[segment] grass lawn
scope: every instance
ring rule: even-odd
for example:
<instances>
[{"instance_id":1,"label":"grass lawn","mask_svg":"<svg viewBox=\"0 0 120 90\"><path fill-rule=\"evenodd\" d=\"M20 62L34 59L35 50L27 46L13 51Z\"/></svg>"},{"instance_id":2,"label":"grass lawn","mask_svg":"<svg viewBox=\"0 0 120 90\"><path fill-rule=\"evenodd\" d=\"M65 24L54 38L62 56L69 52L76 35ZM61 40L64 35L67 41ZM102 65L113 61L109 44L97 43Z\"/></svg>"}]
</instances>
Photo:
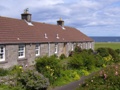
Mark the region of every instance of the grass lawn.
<instances>
[{"instance_id":1,"label":"grass lawn","mask_svg":"<svg viewBox=\"0 0 120 90\"><path fill-rule=\"evenodd\" d=\"M116 43L112 42L95 42L95 51L97 48L104 47L110 48L115 50L116 49L120 49L120 42Z\"/></svg>"}]
</instances>

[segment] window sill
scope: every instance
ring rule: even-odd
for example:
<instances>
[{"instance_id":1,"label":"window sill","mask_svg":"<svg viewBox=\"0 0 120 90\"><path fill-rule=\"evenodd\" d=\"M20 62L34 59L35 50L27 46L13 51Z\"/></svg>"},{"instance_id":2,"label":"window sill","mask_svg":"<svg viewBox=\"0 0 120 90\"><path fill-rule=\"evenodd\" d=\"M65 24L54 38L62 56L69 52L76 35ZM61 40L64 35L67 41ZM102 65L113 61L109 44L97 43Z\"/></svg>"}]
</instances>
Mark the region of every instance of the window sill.
<instances>
[{"instance_id":1,"label":"window sill","mask_svg":"<svg viewBox=\"0 0 120 90\"><path fill-rule=\"evenodd\" d=\"M8 63L8 61L0 61L0 64Z\"/></svg>"},{"instance_id":2,"label":"window sill","mask_svg":"<svg viewBox=\"0 0 120 90\"><path fill-rule=\"evenodd\" d=\"M18 61L23 61L27 60L27 58L18 58Z\"/></svg>"}]
</instances>

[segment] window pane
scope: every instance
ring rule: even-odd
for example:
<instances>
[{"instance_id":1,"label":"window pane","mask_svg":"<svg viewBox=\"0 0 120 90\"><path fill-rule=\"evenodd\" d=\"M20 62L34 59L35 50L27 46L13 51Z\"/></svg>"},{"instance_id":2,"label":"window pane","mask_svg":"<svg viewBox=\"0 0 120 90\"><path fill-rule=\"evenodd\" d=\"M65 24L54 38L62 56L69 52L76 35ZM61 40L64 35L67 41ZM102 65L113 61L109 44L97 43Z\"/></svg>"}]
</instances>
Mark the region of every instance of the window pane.
<instances>
[{"instance_id":1,"label":"window pane","mask_svg":"<svg viewBox=\"0 0 120 90\"><path fill-rule=\"evenodd\" d=\"M0 59L3 59L3 54L0 54Z\"/></svg>"},{"instance_id":2,"label":"window pane","mask_svg":"<svg viewBox=\"0 0 120 90\"><path fill-rule=\"evenodd\" d=\"M25 46L24 45L20 45L18 49L18 57L21 58L25 57Z\"/></svg>"},{"instance_id":3,"label":"window pane","mask_svg":"<svg viewBox=\"0 0 120 90\"><path fill-rule=\"evenodd\" d=\"M35 49L35 54L37 57L40 53L40 48L39 44L36 44Z\"/></svg>"},{"instance_id":4,"label":"window pane","mask_svg":"<svg viewBox=\"0 0 120 90\"><path fill-rule=\"evenodd\" d=\"M5 47L4 46L0 46L0 59L1 61L5 60Z\"/></svg>"}]
</instances>

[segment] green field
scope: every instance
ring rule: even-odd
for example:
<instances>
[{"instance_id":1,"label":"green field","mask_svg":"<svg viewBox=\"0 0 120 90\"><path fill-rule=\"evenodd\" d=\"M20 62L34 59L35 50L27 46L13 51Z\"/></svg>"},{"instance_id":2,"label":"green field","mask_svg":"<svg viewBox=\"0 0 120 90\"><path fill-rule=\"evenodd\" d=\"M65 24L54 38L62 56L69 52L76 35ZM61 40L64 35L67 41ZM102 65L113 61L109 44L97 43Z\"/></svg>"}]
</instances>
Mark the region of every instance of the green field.
<instances>
[{"instance_id":1,"label":"green field","mask_svg":"<svg viewBox=\"0 0 120 90\"><path fill-rule=\"evenodd\" d=\"M120 42L116 43L110 42L105 42L107 43L103 42L97 43L99 42L96 43L95 41L95 50L98 48L102 47L111 48L115 50L116 49L120 49Z\"/></svg>"}]
</instances>

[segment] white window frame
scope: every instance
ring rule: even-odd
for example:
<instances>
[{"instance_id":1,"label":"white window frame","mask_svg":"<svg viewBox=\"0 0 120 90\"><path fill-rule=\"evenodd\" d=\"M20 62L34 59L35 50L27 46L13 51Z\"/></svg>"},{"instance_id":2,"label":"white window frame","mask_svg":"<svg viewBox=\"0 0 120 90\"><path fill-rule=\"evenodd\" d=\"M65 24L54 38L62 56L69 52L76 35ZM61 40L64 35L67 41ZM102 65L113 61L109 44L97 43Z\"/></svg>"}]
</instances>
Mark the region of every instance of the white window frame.
<instances>
[{"instance_id":1,"label":"white window frame","mask_svg":"<svg viewBox=\"0 0 120 90\"><path fill-rule=\"evenodd\" d=\"M74 51L74 43L72 43L72 49L70 50Z\"/></svg>"},{"instance_id":2,"label":"white window frame","mask_svg":"<svg viewBox=\"0 0 120 90\"><path fill-rule=\"evenodd\" d=\"M92 43L90 41L89 46L90 50L92 47Z\"/></svg>"},{"instance_id":3,"label":"white window frame","mask_svg":"<svg viewBox=\"0 0 120 90\"><path fill-rule=\"evenodd\" d=\"M1 45L0 46L0 55L1 53L2 57L0 57L0 61L5 61L5 46ZM2 51L2 49L3 49L3 50Z\"/></svg>"},{"instance_id":4,"label":"white window frame","mask_svg":"<svg viewBox=\"0 0 120 90\"><path fill-rule=\"evenodd\" d=\"M35 47L35 55L38 56L40 55L40 44L36 44ZM36 54L36 52L37 52L37 53Z\"/></svg>"},{"instance_id":5,"label":"white window frame","mask_svg":"<svg viewBox=\"0 0 120 90\"><path fill-rule=\"evenodd\" d=\"M59 53L58 52L58 43L55 43L55 54Z\"/></svg>"},{"instance_id":6,"label":"white window frame","mask_svg":"<svg viewBox=\"0 0 120 90\"><path fill-rule=\"evenodd\" d=\"M18 48L18 58L25 58L25 45L19 45Z\"/></svg>"}]
</instances>

